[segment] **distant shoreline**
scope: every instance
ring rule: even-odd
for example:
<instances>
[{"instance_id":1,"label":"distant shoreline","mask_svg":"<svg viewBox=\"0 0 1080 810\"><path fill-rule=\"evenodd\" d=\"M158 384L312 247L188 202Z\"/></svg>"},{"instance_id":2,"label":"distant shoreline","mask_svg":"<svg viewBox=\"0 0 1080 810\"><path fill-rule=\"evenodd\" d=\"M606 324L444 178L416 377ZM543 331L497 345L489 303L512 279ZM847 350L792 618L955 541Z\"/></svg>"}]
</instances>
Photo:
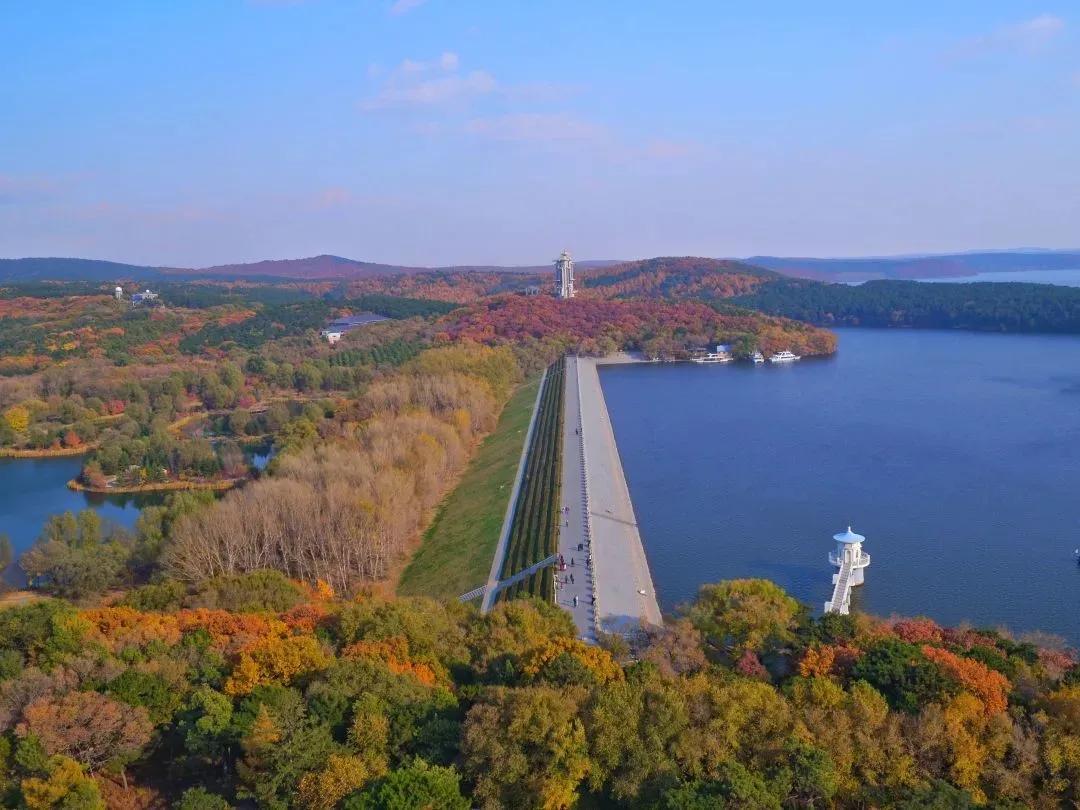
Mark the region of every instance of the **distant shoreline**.
<instances>
[{"instance_id":1,"label":"distant shoreline","mask_svg":"<svg viewBox=\"0 0 1080 810\"><path fill-rule=\"evenodd\" d=\"M0 458L14 458L18 459L35 458L52 458L73 457L83 455L96 449L96 445L87 444L79 447L71 448L16 449L12 448L0 448Z\"/></svg>"},{"instance_id":2,"label":"distant shoreline","mask_svg":"<svg viewBox=\"0 0 1080 810\"><path fill-rule=\"evenodd\" d=\"M249 480L248 475L240 478L204 482L192 481L176 481L125 486L109 487L93 487L83 484L76 479L68 480L67 485L70 490L101 494L133 494L149 492L199 490L227 491Z\"/></svg>"}]
</instances>

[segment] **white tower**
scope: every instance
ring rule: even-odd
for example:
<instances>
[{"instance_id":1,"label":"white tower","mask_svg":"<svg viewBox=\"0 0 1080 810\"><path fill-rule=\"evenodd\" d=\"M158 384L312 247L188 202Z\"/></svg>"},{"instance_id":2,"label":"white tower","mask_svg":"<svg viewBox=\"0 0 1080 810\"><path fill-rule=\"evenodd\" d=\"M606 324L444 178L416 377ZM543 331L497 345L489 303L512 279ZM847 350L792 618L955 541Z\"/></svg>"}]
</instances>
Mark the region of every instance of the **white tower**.
<instances>
[{"instance_id":1,"label":"white tower","mask_svg":"<svg viewBox=\"0 0 1080 810\"><path fill-rule=\"evenodd\" d=\"M824 605L825 612L834 612L845 614L849 612L851 587L864 584L864 573L870 562L870 556L861 550L865 537L856 533L848 526L847 531L835 534L833 538L836 543L836 551L829 554L829 562L840 570L832 576L834 588L832 599Z\"/></svg>"},{"instance_id":2,"label":"white tower","mask_svg":"<svg viewBox=\"0 0 1080 810\"><path fill-rule=\"evenodd\" d=\"M555 271L555 293L557 298L566 299L573 298L575 294L574 285L574 263L568 252L564 250L558 259L554 261Z\"/></svg>"},{"instance_id":3,"label":"white tower","mask_svg":"<svg viewBox=\"0 0 1080 810\"><path fill-rule=\"evenodd\" d=\"M116 286L114 291L114 295L116 300L123 300L123 290L121 286Z\"/></svg>"}]
</instances>

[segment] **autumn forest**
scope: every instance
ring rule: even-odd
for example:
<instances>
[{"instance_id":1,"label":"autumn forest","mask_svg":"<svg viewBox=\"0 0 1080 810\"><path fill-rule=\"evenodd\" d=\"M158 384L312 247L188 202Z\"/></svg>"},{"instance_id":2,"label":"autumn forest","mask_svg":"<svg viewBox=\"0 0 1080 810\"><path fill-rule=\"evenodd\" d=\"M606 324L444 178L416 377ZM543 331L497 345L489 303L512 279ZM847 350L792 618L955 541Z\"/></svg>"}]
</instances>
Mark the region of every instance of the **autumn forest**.
<instances>
[{"instance_id":1,"label":"autumn forest","mask_svg":"<svg viewBox=\"0 0 1080 810\"><path fill-rule=\"evenodd\" d=\"M92 510L52 515L18 560L27 587L7 594L0 615L0 792L5 806L35 808L401 808L657 808L1075 807L1080 800L1080 664L1059 640L975 627L945 628L926 618L816 615L767 580L711 583L661 626L592 646L578 640L570 616L534 595L551 590L541 576L482 616L475 605L394 591L487 441L497 438L515 396L566 355L633 351L660 360L684 360L695 348L726 342L738 358L788 349L807 357L837 351L837 337L819 325L826 309L848 324L854 302L815 286L803 306L778 274L734 262L677 257L588 269L576 299L556 301L530 273L438 271L326 280L167 280L152 307L130 304L137 279L124 282L124 301L96 282L43 281L0 288L0 456L77 456L82 470L69 486L101 493L155 493L132 528L111 524ZM335 318L363 313L384 315L330 344L319 331ZM538 446L551 453L561 387L548 387ZM521 517L514 543L533 542ZM533 510L549 523L552 501Z\"/></svg>"}]
</instances>

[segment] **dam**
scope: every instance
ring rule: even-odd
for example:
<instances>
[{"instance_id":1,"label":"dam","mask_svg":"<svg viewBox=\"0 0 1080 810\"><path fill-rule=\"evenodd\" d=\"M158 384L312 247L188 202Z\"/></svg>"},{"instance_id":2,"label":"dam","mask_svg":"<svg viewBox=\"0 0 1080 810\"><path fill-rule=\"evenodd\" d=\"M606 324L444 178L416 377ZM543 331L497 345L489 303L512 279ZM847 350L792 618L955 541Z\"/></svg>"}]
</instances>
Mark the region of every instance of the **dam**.
<instances>
[{"instance_id":1,"label":"dam","mask_svg":"<svg viewBox=\"0 0 1080 810\"><path fill-rule=\"evenodd\" d=\"M567 357L565 375L562 470L562 523L559 539L559 552L562 562L556 573L556 601L572 614L582 638L595 642L597 632L627 634L636 633L644 624L659 625L663 621L597 370L597 364L635 361L624 354L607 358Z\"/></svg>"}]
</instances>

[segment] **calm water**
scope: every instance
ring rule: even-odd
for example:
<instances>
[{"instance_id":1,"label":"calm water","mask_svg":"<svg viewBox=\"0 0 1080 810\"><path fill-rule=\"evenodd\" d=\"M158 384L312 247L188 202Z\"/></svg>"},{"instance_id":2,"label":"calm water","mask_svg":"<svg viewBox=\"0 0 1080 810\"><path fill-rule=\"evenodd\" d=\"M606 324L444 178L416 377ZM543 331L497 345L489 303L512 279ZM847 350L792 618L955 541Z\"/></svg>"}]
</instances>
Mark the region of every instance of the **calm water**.
<instances>
[{"instance_id":1,"label":"calm water","mask_svg":"<svg viewBox=\"0 0 1080 810\"><path fill-rule=\"evenodd\" d=\"M826 554L835 546L830 536L850 524L868 538L864 548L873 557L865 586L855 594L862 607L876 614L928 615L948 624L963 621L1058 633L1080 644L1080 572L1072 553L1080 544L1080 338L925 331L840 330L840 350L834 358L804 361L787 367L648 365L603 368L601 378L656 585L665 610L689 600L703 582L746 576L769 577L818 610L832 592Z\"/></svg>"},{"instance_id":2,"label":"calm water","mask_svg":"<svg viewBox=\"0 0 1080 810\"><path fill-rule=\"evenodd\" d=\"M1055 285L1080 287L1080 269L1064 269L1060 270L1046 270L987 272L979 273L968 276L921 279L923 281L939 283L958 282L1016 282L1041 283Z\"/></svg>"},{"instance_id":3,"label":"calm water","mask_svg":"<svg viewBox=\"0 0 1080 810\"><path fill-rule=\"evenodd\" d=\"M48 516L68 510L75 511L91 507L99 511L103 518L126 527L133 527L143 504L160 502L160 495L114 495L106 496L71 491L66 486L66 482L78 475L83 461L79 458L55 458L51 459L0 459L0 531L9 534L16 557L33 544ZM22 579L17 571L10 570L3 576L8 582L18 583Z\"/></svg>"}]
</instances>

